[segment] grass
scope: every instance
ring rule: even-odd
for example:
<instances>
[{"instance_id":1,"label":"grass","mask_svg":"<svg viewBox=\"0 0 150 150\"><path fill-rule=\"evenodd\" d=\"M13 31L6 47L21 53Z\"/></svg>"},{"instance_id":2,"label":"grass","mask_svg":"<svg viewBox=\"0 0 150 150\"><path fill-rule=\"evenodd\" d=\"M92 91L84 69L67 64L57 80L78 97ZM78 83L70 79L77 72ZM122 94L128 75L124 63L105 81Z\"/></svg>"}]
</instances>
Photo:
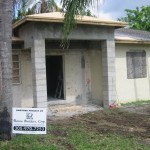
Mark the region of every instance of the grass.
<instances>
[{"instance_id":1,"label":"grass","mask_svg":"<svg viewBox=\"0 0 150 150\"><path fill-rule=\"evenodd\" d=\"M15 137L10 141L0 142L0 150L150 150L150 148L147 147L138 142L135 138L131 137L127 137L114 134L101 134L97 132L94 130L89 130L83 126L80 126L80 124L71 126L67 126L69 127L57 125L49 125L48 128L48 133L45 135L18 135Z\"/></svg>"},{"instance_id":2,"label":"grass","mask_svg":"<svg viewBox=\"0 0 150 150\"><path fill-rule=\"evenodd\" d=\"M126 103L127 104L120 104L123 106L141 106L146 104L150 104L150 100L138 100L138 101Z\"/></svg>"}]
</instances>

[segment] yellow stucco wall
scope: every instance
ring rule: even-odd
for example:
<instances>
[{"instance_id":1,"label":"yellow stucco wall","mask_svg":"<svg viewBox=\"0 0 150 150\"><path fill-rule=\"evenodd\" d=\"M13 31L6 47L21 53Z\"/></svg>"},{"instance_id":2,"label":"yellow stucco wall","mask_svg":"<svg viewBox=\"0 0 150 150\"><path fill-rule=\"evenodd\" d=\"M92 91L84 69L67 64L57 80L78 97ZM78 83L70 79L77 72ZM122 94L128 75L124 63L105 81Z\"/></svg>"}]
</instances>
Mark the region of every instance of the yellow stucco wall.
<instances>
[{"instance_id":1,"label":"yellow stucco wall","mask_svg":"<svg viewBox=\"0 0 150 150\"><path fill-rule=\"evenodd\" d=\"M116 44L116 83L116 88L117 100L119 100L119 102L123 103L140 100L149 100L150 98L150 45L138 44ZM126 52L130 50L145 50L146 52L147 71L147 77L145 78L127 79L127 71L126 56Z\"/></svg>"}]
</instances>

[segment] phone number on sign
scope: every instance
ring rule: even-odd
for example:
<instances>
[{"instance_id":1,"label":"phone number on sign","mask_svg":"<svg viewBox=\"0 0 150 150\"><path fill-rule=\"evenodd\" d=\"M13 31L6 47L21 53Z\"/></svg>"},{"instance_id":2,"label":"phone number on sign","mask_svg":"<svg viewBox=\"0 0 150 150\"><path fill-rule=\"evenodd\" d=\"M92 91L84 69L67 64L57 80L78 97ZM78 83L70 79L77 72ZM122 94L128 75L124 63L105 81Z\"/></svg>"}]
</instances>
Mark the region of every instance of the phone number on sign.
<instances>
[{"instance_id":1,"label":"phone number on sign","mask_svg":"<svg viewBox=\"0 0 150 150\"><path fill-rule=\"evenodd\" d=\"M45 127L37 127L23 126L15 126L13 127L15 131L45 131Z\"/></svg>"}]
</instances>

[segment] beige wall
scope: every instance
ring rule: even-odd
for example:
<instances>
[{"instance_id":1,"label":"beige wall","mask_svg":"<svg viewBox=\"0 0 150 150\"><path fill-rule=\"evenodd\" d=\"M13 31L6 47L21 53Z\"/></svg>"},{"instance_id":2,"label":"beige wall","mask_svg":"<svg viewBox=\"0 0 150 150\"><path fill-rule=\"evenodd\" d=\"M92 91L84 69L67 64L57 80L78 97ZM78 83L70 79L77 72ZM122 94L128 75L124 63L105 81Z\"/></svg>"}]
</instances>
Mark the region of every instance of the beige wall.
<instances>
[{"instance_id":1,"label":"beige wall","mask_svg":"<svg viewBox=\"0 0 150 150\"><path fill-rule=\"evenodd\" d=\"M33 94L32 82L32 78L31 61L31 55L30 51L19 51L21 50L17 51L13 50L13 53L15 53L19 54L20 58L20 72L21 82L18 84L13 84L13 106L16 107L33 107L33 96L32 92Z\"/></svg>"},{"instance_id":2,"label":"beige wall","mask_svg":"<svg viewBox=\"0 0 150 150\"><path fill-rule=\"evenodd\" d=\"M150 60L150 45L136 44L116 44L116 88L117 100L118 98L119 102L124 103L139 100L146 100L150 99ZM126 56L126 52L130 50L145 50L146 52L147 70L147 76L146 78L128 79L127 80L127 75Z\"/></svg>"}]
</instances>

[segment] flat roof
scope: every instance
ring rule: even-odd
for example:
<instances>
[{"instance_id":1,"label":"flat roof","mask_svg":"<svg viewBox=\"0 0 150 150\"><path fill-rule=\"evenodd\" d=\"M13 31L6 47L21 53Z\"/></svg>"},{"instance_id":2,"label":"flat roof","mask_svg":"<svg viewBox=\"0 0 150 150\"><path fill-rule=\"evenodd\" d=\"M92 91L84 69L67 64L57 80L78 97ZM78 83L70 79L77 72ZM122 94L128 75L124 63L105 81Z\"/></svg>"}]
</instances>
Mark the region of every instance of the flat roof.
<instances>
[{"instance_id":1,"label":"flat roof","mask_svg":"<svg viewBox=\"0 0 150 150\"><path fill-rule=\"evenodd\" d=\"M49 13L45 13L29 15L25 16L26 17L18 21L13 24L13 29L17 28L18 27L26 22L30 21L45 22L52 22L63 23L64 17L64 13L58 12L53 12ZM119 21L116 21L104 19L94 17L84 16L79 16L81 15L77 16L76 17L77 24L93 25L106 26L123 27L127 26L127 23Z\"/></svg>"}]
</instances>

